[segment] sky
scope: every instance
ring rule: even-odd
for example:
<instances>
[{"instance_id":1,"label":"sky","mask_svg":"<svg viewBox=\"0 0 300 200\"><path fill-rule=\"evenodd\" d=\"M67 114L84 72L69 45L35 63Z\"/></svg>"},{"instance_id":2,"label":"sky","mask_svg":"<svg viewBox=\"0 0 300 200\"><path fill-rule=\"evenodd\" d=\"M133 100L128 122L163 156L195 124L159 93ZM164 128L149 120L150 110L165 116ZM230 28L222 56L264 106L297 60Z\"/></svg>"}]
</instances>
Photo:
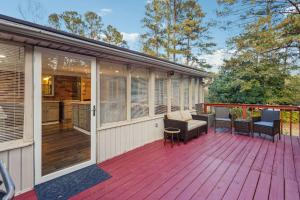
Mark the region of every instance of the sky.
<instances>
[{"instance_id":1,"label":"sky","mask_svg":"<svg viewBox=\"0 0 300 200\"><path fill-rule=\"evenodd\" d=\"M92 11L102 16L103 23L106 25L110 24L118 28L119 31L123 33L124 38L128 43L131 49L139 51L141 49L139 41L139 36L143 31L141 20L144 16L145 10L145 6L148 0L8 0L0 0L4 2L0 8L0 13L6 15L17 18L23 19L18 8L22 7L26 14L27 2L39 2L41 6L41 15L37 21L40 24L47 25L47 16L52 13L61 13L66 10L74 10L83 13L87 11ZM230 55L226 48L226 40L231 37L239 33L238 29L227 31L221 30L217 28L214 28L210 30L214 42L217 44L216 51L211 55L202 55L202 58L206 59L208 63L214 65L213 71L217 71L218 67L222 64L222 59L227 57ZM218 6L215 0L197 0L206 14L205 20L209 21L217 18L216 13Z\"/></svg>"}]
</instances>

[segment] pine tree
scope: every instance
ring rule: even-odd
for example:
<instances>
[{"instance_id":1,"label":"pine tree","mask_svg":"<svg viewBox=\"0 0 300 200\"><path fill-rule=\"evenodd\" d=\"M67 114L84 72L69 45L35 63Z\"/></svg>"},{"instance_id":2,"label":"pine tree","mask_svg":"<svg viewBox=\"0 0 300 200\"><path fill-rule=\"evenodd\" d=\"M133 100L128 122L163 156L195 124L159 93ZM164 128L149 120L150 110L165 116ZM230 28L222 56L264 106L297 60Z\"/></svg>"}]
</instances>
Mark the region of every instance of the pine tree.
<instances>
[{"instance_id":1,"label":"pine tree","mask_svg":"<svg viewBox=\"0 0 300 200\"><path fill-rule=\"evenodd\" d=\"M103 41L108 43L111 44L112 44L126 48L128 48L127 42L123 39L123 35L114 27L112 25L108 25L105 31L104 32L104 36Z\"/></svg>"},{"instance_id":2,"label":"pine tree","mask_svg":"<svg viewBox=\"0 0 300 200\"><path fill-rule=\"evenodd\" d=\"M210 52L211 47L215 46L215 44L208 41L212 38L208 34L208 30L209 26L204 23L203 20L205 16L204 12L202 11L201 7L196 0L188 0L183 3L182 11L183 15L183 20L181 24L181 28L180 32L181 37L180 44L183 56L185 59L185 65L192 65L196 63L200 63L200 61L197 54Z\"/></svg>"},{"instance_id":3,"label":"pine tree","mask_svg":"<svg viewBox=\"0 0 300 200\"><path fill-rule=\"evenodd\" d=\"M201 7L196 0L154 0L146 5L146 15L143 21L144 28L146 29L146 33L142 35L143 47L144 52L153 55L166 58L175 62L181 61L184 57L186 61L185 63L190 65L192 60L197 62L198 53L211 48L214 44L208 42L210 38L206 34L209 27L204 24L203 19L205 16L201 9Z\"/></svg>"},{"instance_id":4,"label":"pine tree","mask_svg":"<svg viewBox=\"0 0 300 200\"><path fill-rule=\"evenodd\" d=\"M144 52L150 55L159 57L164 56L160 53L163 45L163 41L162 39L164 31L163 30L163 6L164 2L161 0L154 0L151 2L147 3L146 8L145 16L142 21L144 29L145 28L147 28L147 32L141 35L141 39L143 43L142 47Z\"/></svg>"}]
</instances>

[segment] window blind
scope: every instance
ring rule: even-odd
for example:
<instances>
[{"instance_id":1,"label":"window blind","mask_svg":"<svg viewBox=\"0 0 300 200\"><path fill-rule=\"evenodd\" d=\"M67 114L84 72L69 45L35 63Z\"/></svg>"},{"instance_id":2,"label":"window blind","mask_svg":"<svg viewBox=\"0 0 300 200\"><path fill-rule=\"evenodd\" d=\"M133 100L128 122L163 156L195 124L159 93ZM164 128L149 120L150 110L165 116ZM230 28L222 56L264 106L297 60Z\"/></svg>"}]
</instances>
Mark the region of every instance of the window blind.
<instances>
[{"instance_id":1,"label":"window blind","mask_svg":"<svg viewBox=\"0 0 300 200\"><path fill-rule=\"evenodd\" d=\"M127 67L124 65L117 64L105 62L101 62L100 65L100 124L102 124L121 121L125 121L127 118L127 100L126 95L127 97Z\"/></svg>"},{"instance_id":2,"label":"window blind","mask_svg":"<svg viewBox=\"0 0 300 200\"><path fill-rule=\"evenodd\" d=\"M180 110L180 78L176 76L171 79L171 112Z\"/></svg>"},{"instance_id":3,"label":"window blind","mask_svg":"<svg viewBox=\"0 0 300 200\"><path fill-rule=\"evenodd\" d=\"M165 73L159 72L155 72L155 100L154 104L155 110L155 114L162 114L167 113L167 74Z\"/></svg>"},{"instance_id":4,"label":"window blind","mask_svg":"<svg viewBox=\"0 0 300 200\"><path fill-rule=\"evenodd\" d=\"M193 79L191 80L191 84L192 98L192 109L195 109L195 98L196 94L195 87L195 79Z\"/></svg>"},{"instance_id":5,"label":"window blind","mask_svg":"<svg viewBox=\"0 0 300 200\"><path fill-rule=\"evenodd\" d=\"M24 112L24 71L25 67L24 54L24 48L22 47L4 44L0 42L0 142L2 142L19 139L23 138Z\"/></svg>"},{"instance_id":6,"label":"window blind","mask_svg":"<svg viewBox=\"0 0 300 200\"><path fill-rule=\"evenodd\" d=\"M131 118L133 119L148 116L149 114L148 91L149 85L149 74L148 70L144 69L140 69L134 68L131 74Z\"/></svg>"},{"instance_id":7,"label":"window blind","mask_svg":"<svg viewBox=\"0 0 300 200\"><path fill-rule=\"evenodd\" d=\"M185 78L184 77L183 82L184 98L184 110L188 110L189 108L189 78L187 78L189 77Z\"/></svg>"}]
</instances>

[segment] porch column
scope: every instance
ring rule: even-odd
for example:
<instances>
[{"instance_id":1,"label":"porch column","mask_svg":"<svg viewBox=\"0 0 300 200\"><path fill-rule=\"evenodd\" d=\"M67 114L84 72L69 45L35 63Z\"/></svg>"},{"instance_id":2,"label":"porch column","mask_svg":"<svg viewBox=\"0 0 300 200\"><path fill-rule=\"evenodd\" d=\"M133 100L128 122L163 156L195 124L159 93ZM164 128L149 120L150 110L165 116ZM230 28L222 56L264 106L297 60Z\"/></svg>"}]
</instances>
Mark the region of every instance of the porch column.
<instances>
[{"instance_id":1,"label":"porch column","mask_svg":"<svg viewBox=\"0 0 300 200\"><path fill-rule=\"evenodd\" d=\"M130 121L131 119L131 70L132 70L131 66L128 65L127 68L128 73L127 76L127 121Z\"/></svg>"},{"instance_id":2,"label":"porch column","mask_svg":"<svg viewBox=\"0 0 300 200\"><path fill-rule=\"evenodd\" d=\"M155 104L154 106L155 98L155 75L154 71L150 69L149 87L149 116L152 117L155 115L154 110Z\"/></svg>"},{"instance_id":3,"label":"porch column","mask_svg":"<svg viewBox=\"0 0 300 200\"><path fill-rule=\"evenodd\" d=\"M33 142L33 134L34 130L33 117L33 108L34 110L33 103L33 77L34 79L33 72L33 48L29 46L25 46L25 70L24 74L25 76L24 81L25 85L24 100L24 126L23 141L26 142Z\"/></svg>"}]
</instances>

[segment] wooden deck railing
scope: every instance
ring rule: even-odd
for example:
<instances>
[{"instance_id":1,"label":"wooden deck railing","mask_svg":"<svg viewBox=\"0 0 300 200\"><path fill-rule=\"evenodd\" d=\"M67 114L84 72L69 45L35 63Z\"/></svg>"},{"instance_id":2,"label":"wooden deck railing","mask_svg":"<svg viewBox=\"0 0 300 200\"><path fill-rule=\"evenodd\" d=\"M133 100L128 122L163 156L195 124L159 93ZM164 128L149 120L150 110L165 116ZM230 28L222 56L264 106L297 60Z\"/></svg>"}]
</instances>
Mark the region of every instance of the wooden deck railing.
<instances>
[{"instance_id":1,"label":"wooden deck railing","mask_svg":"<svg viewBox=\"0 0 300 200\"><path fill-rule=\"evenodd\" d=\"M209 108L214 107L222 107L237 108L241 108L242 110L242 116L245 120L247 117L247 111L250 110L251 112L251 117L252 117L255 110L266 109L280 110L280 117L281 131L284 135L283 129L284 131L284 125L288 125L289 127L289 135L295 135L300 136L300 106L279 105L270 105L250 104L235 104L215 103L204 103L204 112L207 113ZM283 120L283 113L289 113L288 118L288 123L284 123ZM294 113L298 114L298 118L297 122L293 123L293 113Z\"/></svg>"}]
</instances>

